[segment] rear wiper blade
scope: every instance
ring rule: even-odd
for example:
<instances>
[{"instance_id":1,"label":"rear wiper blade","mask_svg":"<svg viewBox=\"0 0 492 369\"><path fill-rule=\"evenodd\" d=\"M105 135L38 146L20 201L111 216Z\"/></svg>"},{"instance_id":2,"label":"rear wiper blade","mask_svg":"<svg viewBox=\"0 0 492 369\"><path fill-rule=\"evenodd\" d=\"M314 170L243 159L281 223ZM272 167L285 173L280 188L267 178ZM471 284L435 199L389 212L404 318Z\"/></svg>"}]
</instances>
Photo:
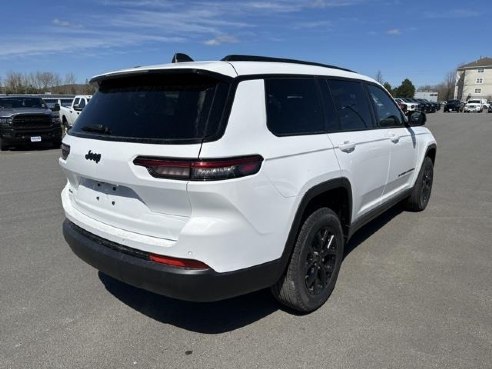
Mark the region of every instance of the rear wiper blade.
<instances>
[{"instance_id":1,"label":"rear wiper blade","mask_svg":"<svg viewBox=\"0 0 492 369\"><path fill-rule=\"evenodd\" d=\"M108 127L101 124L95 124L91 125L88 125L81 128L82 131L100 133L109 135L111 134L111 130Z\"/></svg>"}]
</instances>

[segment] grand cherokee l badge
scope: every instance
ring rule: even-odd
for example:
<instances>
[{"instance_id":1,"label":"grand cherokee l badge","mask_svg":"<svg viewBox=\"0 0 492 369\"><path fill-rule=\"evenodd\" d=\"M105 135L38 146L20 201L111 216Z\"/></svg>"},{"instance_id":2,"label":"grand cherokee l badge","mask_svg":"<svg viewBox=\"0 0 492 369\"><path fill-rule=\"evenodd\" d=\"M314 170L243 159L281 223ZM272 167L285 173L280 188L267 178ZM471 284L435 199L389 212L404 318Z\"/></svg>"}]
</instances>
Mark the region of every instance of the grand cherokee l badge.
<instances>
[{"instance_id":1,"label":"grand cherokee l badge","mask_svg":"<svg viewBox=\"0 0 492 369\"><path fill-rule=\"evenodd\" d=\"M90 149L86 155L85 154L85 159L95 161L97 163L99 162L101 158L101 154L97 154L92 152Z\"/></svg>"}]
</instances>

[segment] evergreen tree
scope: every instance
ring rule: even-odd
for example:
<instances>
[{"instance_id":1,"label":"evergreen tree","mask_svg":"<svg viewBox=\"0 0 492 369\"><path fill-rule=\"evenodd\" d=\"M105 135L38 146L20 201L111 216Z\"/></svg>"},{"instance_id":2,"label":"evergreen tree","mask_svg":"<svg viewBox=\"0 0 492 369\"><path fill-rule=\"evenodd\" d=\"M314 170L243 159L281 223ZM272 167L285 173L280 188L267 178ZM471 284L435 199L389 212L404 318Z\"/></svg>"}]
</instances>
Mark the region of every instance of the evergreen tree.
<instances>
[{"instance_id":1,"label":"evergreen tree","mask_svg":"<svg viewBox=\"0 0 492 369\"><path fill-rule=\"evenodd\" d=\"M413 98L415 93L415 87L409 79L405 79L400 86L395 89L395 93L396 97L402 97Z\"/></svg>"},{"instance_id":2,"label":"evergreen tree","mask_svg":"<svg viewBox=\"0 0 492 369\"><path fill-rule=\"evenodd\" d=\"M393 95L393 90L391 85L387 82L386 81L383 85L384 88L392 95Z\"/></svg>"}]
</instances>

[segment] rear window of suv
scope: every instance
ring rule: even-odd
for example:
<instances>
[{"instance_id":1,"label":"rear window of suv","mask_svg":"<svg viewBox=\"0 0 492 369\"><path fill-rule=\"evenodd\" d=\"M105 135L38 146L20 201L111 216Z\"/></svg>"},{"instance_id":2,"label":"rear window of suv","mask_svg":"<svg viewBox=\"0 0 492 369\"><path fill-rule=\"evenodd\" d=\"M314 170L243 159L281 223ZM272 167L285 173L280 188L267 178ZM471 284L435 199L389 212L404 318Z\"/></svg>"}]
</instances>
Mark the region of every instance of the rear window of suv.
<instances>
[{"instance_id":1,"label":"rear window of suv","mask_svg":"<svg viewBox=\"0 0 492 369\"><path fill-rule=\"evenodd\" d=\"M69 134L111 140L146 142L161 142L186 143L200 140L218 133L219 124L222 117L230 84L211 77L192 73L181 74L147 73L143 75L122 76L101 81L97 92L81 114Z\"/></svg>"}]
</instances>

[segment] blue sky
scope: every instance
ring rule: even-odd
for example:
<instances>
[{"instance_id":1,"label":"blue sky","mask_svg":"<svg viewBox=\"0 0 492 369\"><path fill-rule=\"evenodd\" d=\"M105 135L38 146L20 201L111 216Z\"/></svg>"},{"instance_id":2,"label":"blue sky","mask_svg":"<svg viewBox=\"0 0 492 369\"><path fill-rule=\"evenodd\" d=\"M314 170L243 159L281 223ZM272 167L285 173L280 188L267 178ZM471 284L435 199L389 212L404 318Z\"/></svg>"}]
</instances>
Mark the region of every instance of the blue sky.
<instances>
[{"instance_id":1,"label":"blue sky","mask_svg":"<svg viewBox=\"0 0 492 369\"><path fill-rule=\"evenodd\" d=\"M457 65L473 61L482 56L492 57L492 7L489 1L434 1L350 0L266 0L219 1L117 0L76 0L51 1L18 0L2 2L2 20L0 36L0 79L9 71L27 73L41 71L56 72L62 77L71 71L80 83L99 73L132 66L167 63L175 52L185 52L196 60L217 60L228 54L250 54L301 59L342 66L373 77L380 71L384 79L394 86L399 85L404 78L408 78L417 86L440 83L449 71L454 71Z\"/></svg>"}]
</instances>

